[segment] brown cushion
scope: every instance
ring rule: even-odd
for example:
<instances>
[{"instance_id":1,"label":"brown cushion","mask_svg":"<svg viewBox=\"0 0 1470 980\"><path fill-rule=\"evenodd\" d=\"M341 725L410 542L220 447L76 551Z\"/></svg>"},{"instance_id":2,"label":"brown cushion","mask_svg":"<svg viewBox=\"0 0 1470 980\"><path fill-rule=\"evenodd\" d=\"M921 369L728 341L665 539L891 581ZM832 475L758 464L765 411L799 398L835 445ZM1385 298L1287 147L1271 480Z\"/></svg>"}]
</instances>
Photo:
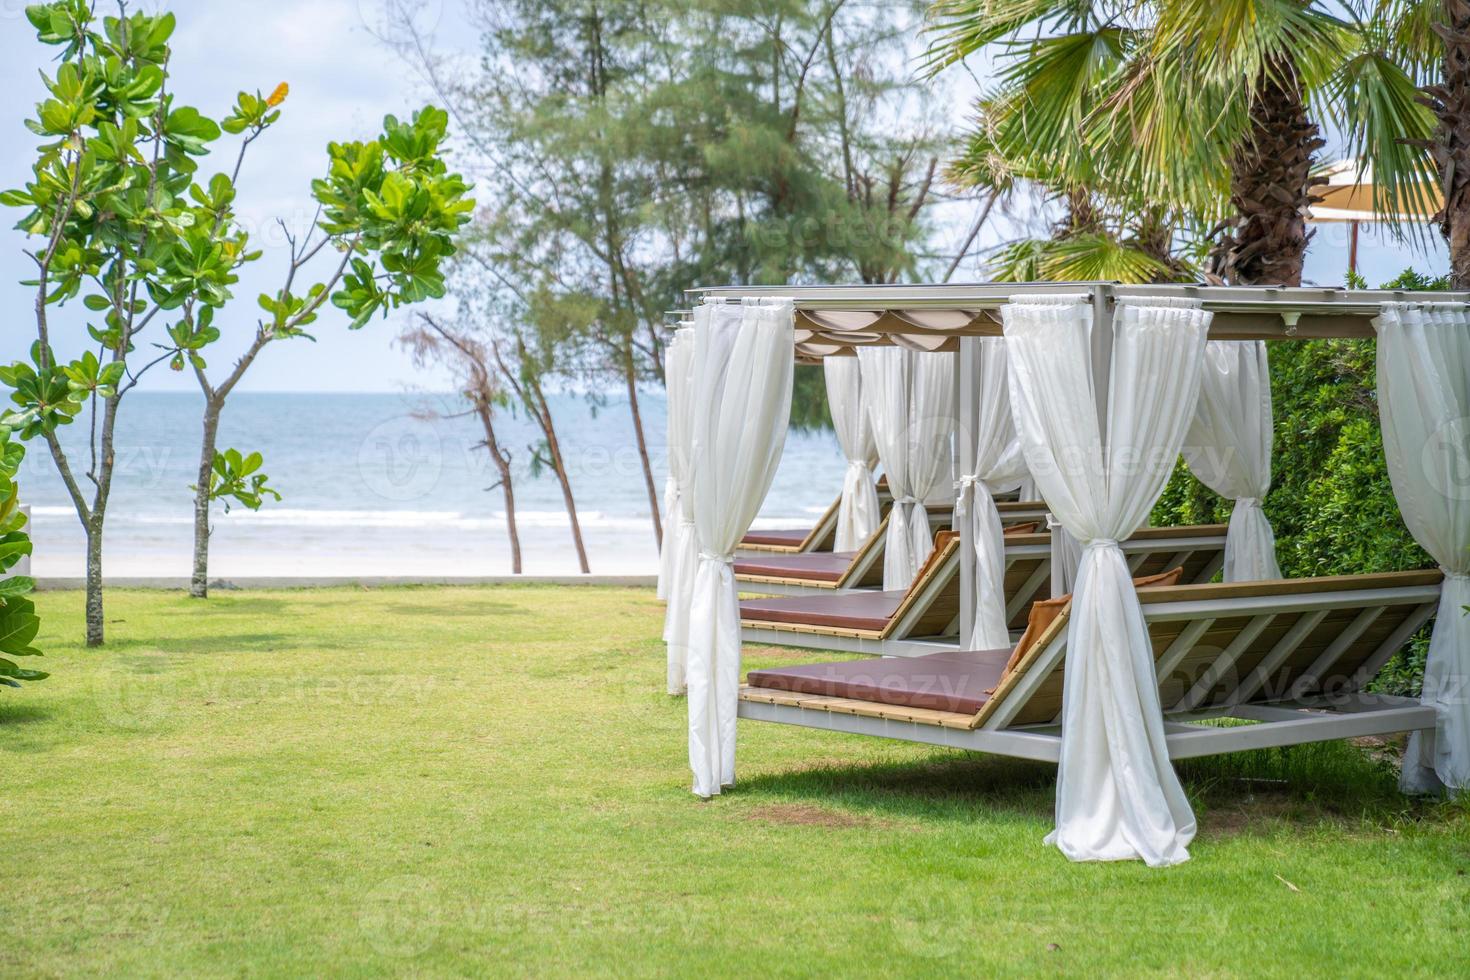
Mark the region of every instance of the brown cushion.
<instances>
[{"instance_id":1,"label":"brown cushion","mask_svg":"<svg viewBox=\"0 0 1470 980\"><path fill-rule=\"evenodd\" d=\"M1021 523L1007 526L1003 528L1003 535L1028 534L1037 532L1040 527L1040 521L1031 521L1033 522Z\"/></svg>"},{"instance_id":2,"label":"brown cushion","mask_svg":"<svg viewBox=\"0 0 1470 980\"><path fill-rule=\"evenodd\" d=\"M784 546L795 547L801 545L811 533L812 528L790 528L788 529L771 529L750 531L742 537L741 544L746 545Z\"/></svg>"},{"instance_id":3,"label":"brown cushion","mask_svg":"<svg viewBox=\"0 0 1470 980\"><path fill-rule=\"evenodd\" d=\"M876 631L884 630L906 595L906 590L893 590L796 597L744 600L740 605L742 622L775 622Z\"/></svg>"},{"instance_id":4,"label":"brown cushion","mask_svg":"<svg viewBox=\"0 0 1470 980\"><path fill-rule=\"evenodd\" d=\"M951 530L942 530L935 535L934 544L931 550L915 576L914 582L920 582L941 559L944 549L953 541L957 540L959 536L958 532Z\"/></svg>"},{"instance_id":5,"label":"brown cushion","mask_svg":"<svg viewBox=\"0 0 1470 980\"><path fill-rule=\"evenodd\" d=\"M1002 675L1007 650L946 652L913 658L885 658L807 665L750 672L747 680L750 686L896 705L973 714L980 710Z\"/></svg>"},{"instance_id":6,"label":"brown cushion","mask_svg":"<svg viewBox=\"0 0 1470 980\"><path fill-rule=\"evenodd\" d=\"M1031 647L1035 645L1072 599L1071 593L1061 596L1034 602L1030 609L1027 627L1006 665L1006 674L1014 669ZM1177 567L1166 572L1133 579L1136 588L1173 586L1177 584L1183 572L1183 567Z\"/></svg>"},{"instance_id":7,"label":"brown cushion","mask_svg":"<svg viewBox=\"0 0 1470 980\"><path fill-rule=\"evenodd\" d=\"M763 576L806 580L818 582L837 582L848 569L856 556L856 552L811 552L798 555L779 555L742 557L736 560L733 567L736 575Z\"/></svg>"}]
</instances>

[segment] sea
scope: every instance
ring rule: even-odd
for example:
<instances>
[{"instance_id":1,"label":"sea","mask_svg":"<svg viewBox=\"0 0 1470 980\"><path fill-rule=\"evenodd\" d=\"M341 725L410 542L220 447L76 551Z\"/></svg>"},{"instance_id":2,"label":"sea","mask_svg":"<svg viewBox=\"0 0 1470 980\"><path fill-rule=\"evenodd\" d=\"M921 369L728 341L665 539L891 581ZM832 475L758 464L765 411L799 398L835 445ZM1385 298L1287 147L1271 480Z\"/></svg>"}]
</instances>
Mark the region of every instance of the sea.
<instances>
[{"instance_id":1,"label":"sea","mask_svg":"<svg viewBox=\"0 0 1470 980\"><path fill-rule=\"evenodd\" d=\"M232 395L222 417L218 447L262 452L270 483L284 498L253 511L217 503L212 513L211 576L485 576L511 573L503 500L477 418L454 395L246 393ZM193 495L202 415L202 398L190 393L132 392L122 404L116 436L116 467L104 538L104 573L110 576L188 576L191 572ZM657 546L626 397L589 398L562 393L551 400L593 574L651 574L657 571ZM541 436L526 417L502 412L496 434L512 454L518 523L526 575L573 575L579 569L559 486L551 470L534 466L532 447ZM756 527L809 526L840 490L844 462L832 433L792 433ZM30 442L21 477L22 500L32 505L33 574L46 577L81 576L85 569L84 534L43 442ZM666 472L666 403L662 392L649 391L639 397L660 495ZM77 474L87 471L86 415L61 431Z\"/></svg>"}]
</instances>

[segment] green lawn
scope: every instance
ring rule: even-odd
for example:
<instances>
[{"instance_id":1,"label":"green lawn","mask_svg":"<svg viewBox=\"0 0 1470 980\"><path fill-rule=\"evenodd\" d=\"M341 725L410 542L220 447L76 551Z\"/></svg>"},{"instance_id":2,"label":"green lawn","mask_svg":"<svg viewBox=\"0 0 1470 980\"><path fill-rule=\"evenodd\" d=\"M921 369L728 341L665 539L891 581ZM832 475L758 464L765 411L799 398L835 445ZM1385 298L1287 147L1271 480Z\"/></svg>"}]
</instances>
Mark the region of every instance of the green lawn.
<instances>
[{"instance_id":1,"label":"green lawn","mask_svg":"<svg viewBox=\"0 0 1470 980\"><path fill-rule=\"evenodd\" d=\"M108 598L109 648L80 649L80 594L41 595L48 680L0 698L6 776L0 806L10 845L0 876L5 928L0 974L178 975L715 974L1019 975L1033 972L1228 975L1459 973L1466 969L1470 916L1470 823L1465 806L1411 804L1397 795L1383 750L1334 744L1192 764L1184 771L1203 827L1188 864L1160 872L1138 864L1072 865L1040 843L1050 824L1052 768L781 726L742 723L738 787L707 803L688 794L683 703L662 694L661 609L649 590L511 587L223 593L203 604L172 594L115 591ZM799 651L749 651L749 665L812 659Z\"/></svg>"}]
</instances>

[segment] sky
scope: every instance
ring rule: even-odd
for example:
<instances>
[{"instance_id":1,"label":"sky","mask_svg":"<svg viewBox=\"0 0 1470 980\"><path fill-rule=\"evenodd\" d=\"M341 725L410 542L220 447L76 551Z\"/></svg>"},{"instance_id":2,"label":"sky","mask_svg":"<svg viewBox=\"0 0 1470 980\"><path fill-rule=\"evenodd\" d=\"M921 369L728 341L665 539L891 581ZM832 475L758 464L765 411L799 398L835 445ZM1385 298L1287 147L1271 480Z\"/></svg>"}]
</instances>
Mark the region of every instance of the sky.
<instances>
[{"instance_id":1,"label":"sky","mask_svg":"<svg viewBox=\"0 0 1470 980\"><path fill-rule=\"evenodd\" d=\"M313 213L308 183L324 169L326 141L370 138L387 112L404 115L426 102L426 93L410 69L375 39L370 28L381 23L383 0L195 0L165 4L163 0L138 0L133 9L172 8L176 15L172 88L188 103L217 118L226 112L240 89L268 92L283 80L292 86L281 122L252 147L240 180L239 212L264 255L238 284L236 305L216 322L225 335L210 357L214 369L223 368L250 340L255 307L249 297L277 289L288 261L287 246L274 220L302 227ZM344 319L333 309L313 326L316 343L295 340L270 346L247 376L240 391L364 391L445 390L449 380L438 372L419 369L393 341L401 322L376 320L361 332L347 332ZM25 0L0 0L0 92L0 134L0 188L22 187L28 177L34 140L22 124L44 92L36 70L47 69L54 50L38 43L24 14ZM34 246L0 213L0 301L11 312L0 353L6 362L22 357L33 336L29 314L34 295L17 282L33 275L33 265L21 249ZM1442 272L1448 265L1436 232L1428 256L1364 228L1359 262L1371 286L1412 265L1422 271ZM426 0L417 21L441 52L470 53L477 43L461 0ZM1308 252L1306 279L1323 284L1341 283L1346 265L1347 225L1323 225ZM197 390L191 374L176 374L161 366L144 378L143 390ZM954 118L959 126L968 114L963 86L953 88ZM232 151L227 136L215 153L214 169L223 169Z\"/></svg>"}]
</instances>

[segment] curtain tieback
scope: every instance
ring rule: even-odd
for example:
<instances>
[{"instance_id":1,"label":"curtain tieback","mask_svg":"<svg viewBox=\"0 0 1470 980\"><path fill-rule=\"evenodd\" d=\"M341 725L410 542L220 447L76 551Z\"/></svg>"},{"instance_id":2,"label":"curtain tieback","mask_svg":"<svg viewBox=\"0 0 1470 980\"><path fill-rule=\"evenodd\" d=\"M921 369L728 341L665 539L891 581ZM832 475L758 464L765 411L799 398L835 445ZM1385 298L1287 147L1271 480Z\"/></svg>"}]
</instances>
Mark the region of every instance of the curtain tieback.
<instances>
[{"instance_id":1,"label":"curtain tieback","mask_svg":"<svg viewBox=\"0 0 1470 980\"><path fill-rule=\"evenodd\" d=\"M696 526L696 521L692 519L685 519L681 518L678 525L682 528L692 528Z\"/></svg>"},{"instance_id":2,"label":"curtain tieback","mask_svg":"<svg viewBox=\"0 0 1470 980\"><path fill-rule=\"evenodd\" d=\"M1263 506L1263 502L1262 498L1249 496L1236 498L1235 505L1238 507L1242 506L1249 507L1253 506L1259 508Z\"/></svg>"},{"instance_id":3,"label":"curtain tieback","mask_svg":"<svg viewBox=\"0 0 1470 980\"><path fill-rule=\"evenodd\" d=\"M969 474L960 476L953 484L953 488L958 492L959 496L956 502L956 514L960 517L967 517L970 503L977 496L976 489L982 482L978 475Z\"/></svg>"},{"instance_id":4,"label":"curtain tieback","mask_svg":"<svg viewBox=\"0 0 1470 980\"><path fill-rule=\"evenodd\" d=\"M699 551L699 559L702 561L711 561L720 563L726 565L732 565L735 560L734 556L729 554L719 554L703 551Z\"/></svg>"},{"instance_id":5,"label":"curtain tieback","mask_svg":"<svg viewBox=\"0 0 1470 980\"><path fill-rule=\"evenodd\" d=\"M1085 549L1109 548L1107 547L1118 548L1119 544L1118 540L1113 538L1097 538L1086 542Z\"/></svg>"},{"instance_id":6,"label":"curtain tieback","mask_svg":"<svg viewBox=\"0 0 1470 980\"><path fill-rule=\"evenodd\" d=\"M1470 571L1462 572L1456 572L1444 566L1440 566L1441 571L1447 580L1462 582L1470 581Z\"/></svg>"},{"instance_id":7,"label":"curtain tieback","mask_svg":"<svg viewBox=\"0 0 1470 980\"><path fill-rule=\"evenodd\" d=\"M893 502L897 505L916 505L920 502L917 497L910 495L905 495L903 496L895 497Z\"/></svg>"}]
</instances>

